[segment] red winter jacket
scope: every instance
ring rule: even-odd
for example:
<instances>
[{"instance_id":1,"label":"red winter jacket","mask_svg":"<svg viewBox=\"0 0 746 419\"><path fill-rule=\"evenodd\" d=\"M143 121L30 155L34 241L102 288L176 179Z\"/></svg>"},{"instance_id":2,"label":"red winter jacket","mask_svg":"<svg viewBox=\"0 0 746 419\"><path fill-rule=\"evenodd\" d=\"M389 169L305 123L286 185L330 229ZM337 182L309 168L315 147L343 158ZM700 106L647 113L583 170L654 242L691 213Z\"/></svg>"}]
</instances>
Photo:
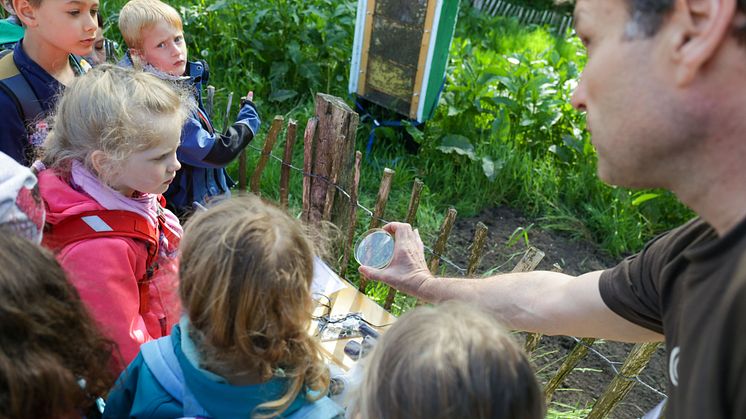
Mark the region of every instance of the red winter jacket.
<instances>
[{"instance_id":1,"label":"red winter jacket","mask_svg":"<svg viewBox=\"0 0 746 419\"><path fill-rule=\"evenodd\" d=\"M99 325L103 333L117 344L124 364L115 366L119 372L135 358L142 343L167 335L178 321L181 310L178 295L177 261L173 258L166 258L163 253L175 255L178 244L178 239L160 252L159 268L149 282L147 311L141 314L138 281L144 279L148 254L146 243L141 240L119 236L107 236L73 242L58 251L56 256L90 312ZM41 196L45 203L47 212L46 221L52 227L71 215L105 208L87 194L75 189L51 170L43 170L38 176Z\"/></svg>"}]
</instances>

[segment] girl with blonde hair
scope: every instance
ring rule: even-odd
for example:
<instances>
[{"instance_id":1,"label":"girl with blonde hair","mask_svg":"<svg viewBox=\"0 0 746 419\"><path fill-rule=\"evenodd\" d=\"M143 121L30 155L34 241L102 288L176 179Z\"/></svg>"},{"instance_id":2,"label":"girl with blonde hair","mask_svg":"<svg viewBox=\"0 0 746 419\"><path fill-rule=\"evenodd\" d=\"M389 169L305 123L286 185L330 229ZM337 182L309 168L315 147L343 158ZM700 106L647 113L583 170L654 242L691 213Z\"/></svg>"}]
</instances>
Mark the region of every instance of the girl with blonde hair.
<instances>
[{"instance_id":1,"label":"girl with blonde hair","mask_svg":"<svg viewBox=\"0 0 746 419\"><path fill-rule=\"evenodd\" d=\"M162 196L180 166L176 158L181 126L189 111L185 97L154 76L108 65L101 65L71 83L60 100L54 119L54 127L44 144L42 161L36 163L40 192L47 210L43 245L53 249L87 307L106 335L117 344L124 362L113 367L118 373L135 357L142 343L167 335L180 314L175 267L176 251L182 232L178 219L164 207Z\"/></svg>"},{"instance_id":2,"label":"girl with blonde hair","mask_svg":"<svg viewBox=\"0 0 746 419\"><path fill-rule=\"evenodd\" d=\"M527 358L507 332L498 325L494 316L465 303L448 302L438 307L420 307L402 316L379 340L372 352L364 362L362 382L354 395L353 409L359 419L439 419L462 418L485 419L540 419L544 417L543 395Z\"/></svg>"},{"instance_id":3,"label":"girl with blonde hair","mask_svg":"<svg viewBox=\"0 0 746 419\"><path fill-rule=\"evenodd\" d=\"M326 396L329 379L318 342L308 334L312 309L311 285L313 276L314 247L300 223L285 212L254 197L227 200L204 212L196 213L187 224L180 257L180 294L185 314L170 336L144 345L139 356L120 377L108 399L105 417L158 418L189 417L232 418L249 417L330 418L342 415L342 409Z\"/></svg>"}]
</instances>

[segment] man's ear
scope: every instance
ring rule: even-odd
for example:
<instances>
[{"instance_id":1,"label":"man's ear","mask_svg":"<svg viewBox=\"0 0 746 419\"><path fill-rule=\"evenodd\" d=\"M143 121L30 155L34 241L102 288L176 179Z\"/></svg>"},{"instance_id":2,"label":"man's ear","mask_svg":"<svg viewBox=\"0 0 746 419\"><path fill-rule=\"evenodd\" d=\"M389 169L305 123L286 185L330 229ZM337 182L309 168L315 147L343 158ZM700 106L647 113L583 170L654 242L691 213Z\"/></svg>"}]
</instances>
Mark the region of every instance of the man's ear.
<instances>
[{"instance_id":1,"label":"man's ear","mask_svg":"<svg viewBox=\"0 0 746 419\"><path fill-rule=\"evenodd\" d=\"M678 85L685 85L691 82L703 66L715 55L722 44L731 33L732 24L736 11L736 0L676 0L675 10L670 23L678 25L675 30L675 60L677 64L675 79Z\"/></svg>"},{"instance_id":2,"label":"man's ear","mask_svg":"<svg viewBox=\"0 0 746 419\"><path fill-rule=\"evenodd\" d=\"M110 169L110 160L107 154L100 150L96 150L91 153L90 158L91 164L93 168L97 174L103 173Z\"/></svg>"},{"instance_id":3,"label":"man's ear","mask_svg":"<svg viewBox=\"0 0 746 419\"><path fill-rule=\"evenodd\" d=\"M31 5L29 0L12 0L13 9L15 10L16 15L21 21L25 27L29 27L29 28L38 26L38 23L36 15L36 9Z\"/></svg>"}]
</instances>

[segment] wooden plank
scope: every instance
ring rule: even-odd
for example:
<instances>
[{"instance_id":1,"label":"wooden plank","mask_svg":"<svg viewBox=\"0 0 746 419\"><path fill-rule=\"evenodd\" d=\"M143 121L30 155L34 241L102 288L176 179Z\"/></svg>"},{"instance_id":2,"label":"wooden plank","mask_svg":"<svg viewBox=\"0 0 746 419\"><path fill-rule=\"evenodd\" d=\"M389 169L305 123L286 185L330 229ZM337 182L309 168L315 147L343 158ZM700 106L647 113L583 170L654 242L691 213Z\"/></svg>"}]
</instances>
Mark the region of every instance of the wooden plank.
<instances>
[{"instance_id":1,"label":"wooden plank","mask_svg":"<svg viewBox=\"0 0 746 419\"><path fill-rule=\"evenodd\" d=\"M416 75L413 89L409 115L410 119L416 119L419 103L422 99L420 93L422 89L423 80L426 69L426 64L430 42L434 42L434 36L432 30L434 24L436 4L435 0L428 1L427 10L420 49Z\"/></svg>"},{"instance_id":2,"label":"wooden plank","mask_svg":"<svg viewBox=\"0 0 746 419\"><path fill-rule=\"evenodd\" d=\"M302 220L308 224L310 218L311 198L311 183L312 179L310 175L312 168L312 162L314 139L318 122L318 118L314 117L308 120L304 133L304 170L302 200Z\"/></svg>"},{"instance_id":3,"label":"wooden plank","mask_svg":"<svg viewBox=\"0 0 746 419\"><path fill-rule=\"evenodd\" d=\"M362 44L358 82L358 89L357 94L360 96L365 96L366 92L367 67L371 41L371 36L375 11L375 0L367 0L367 4Z\"/></svg>"},{"instance_id":4,"label":"wooden plank","mask_svg":"<svg viewBox=\"0 0 746 419\"><path fill-rule=\"evenodd\" d=\"M250 186L253 193L257 195L261 195L260 190L260 186L261 176L264 170L280 131L284 121L284 117L280 115L276 115L273 120L257 165L251 178Z\"/></svg>"},{"instance_id":5,"label":"wooden plank","mask_svg":"<svg viewBox=\"0 0 746 419\"><path fill-rule=\"evenodd\" d=\"M285 146L280 177L280 206L286 209L288 208L289 192L290 167L292 163L292 156L293 150L296 140L297 122L291 119L288 124L285 140Z\"/></svg>"},{"instance_id":6,"label":"wooden plank","mask_svg":"<svg viewBox=\"0 0 746 419\"><path fill-rule=\"evenodd\" d=\"M361 313L362 317L380 332L384 332L388 326L394 323L397 319L379 305L353 287L353 286L345 281L346 287L330 297L331 301L331 309L330 314L325 307L317 307L313 314L317 316L326 315L343 315L351 313ZM352 368L357 362L344 353L344 346L351 340L361 341L359 337L320 342L323 355L345 370ZM314 321L308 331L312 334L316 332L318 322ZM324 298L321 303L326 303Z\"/></svg>"}]
</instances>

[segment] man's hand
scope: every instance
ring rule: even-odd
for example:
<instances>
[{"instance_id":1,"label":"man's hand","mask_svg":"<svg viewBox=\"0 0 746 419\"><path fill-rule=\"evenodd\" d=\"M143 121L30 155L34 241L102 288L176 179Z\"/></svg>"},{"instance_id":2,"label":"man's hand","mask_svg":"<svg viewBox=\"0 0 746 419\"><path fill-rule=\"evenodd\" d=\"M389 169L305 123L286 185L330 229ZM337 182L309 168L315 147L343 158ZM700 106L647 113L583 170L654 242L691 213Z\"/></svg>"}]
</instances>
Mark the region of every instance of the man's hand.
<instances>
[{"instance_id":1,"label":"man's hand","mask_svg":"<svg viewBox=\"0 0 746 419\"><path fill-rule=\"evenodd\" d=\"M365 278L383 282L401 291L413 296L419 297L422 285L427 281L432 280L434 276L430 273L424 256L423 243L417 230L413 230L410 224L394 222L386 225L382 228L395 237L394 255L388 267L382 269L360 266L359 271Z\"/></svg>"}]
</instances>

